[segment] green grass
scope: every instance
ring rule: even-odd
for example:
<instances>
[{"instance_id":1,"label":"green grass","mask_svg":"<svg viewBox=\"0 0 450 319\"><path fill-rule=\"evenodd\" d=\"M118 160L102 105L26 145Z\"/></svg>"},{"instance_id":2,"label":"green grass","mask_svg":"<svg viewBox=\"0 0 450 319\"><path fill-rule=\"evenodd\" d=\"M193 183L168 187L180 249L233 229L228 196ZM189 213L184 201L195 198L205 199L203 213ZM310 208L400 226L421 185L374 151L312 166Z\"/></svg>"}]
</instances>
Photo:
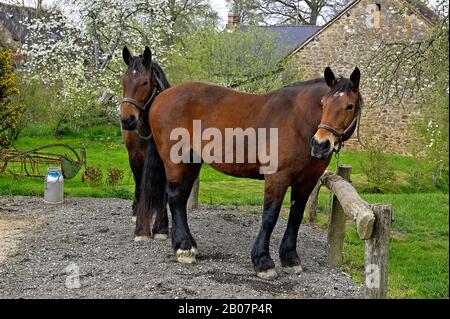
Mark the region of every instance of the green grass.
<instances>
[{"instance_id":1,"label":"green grass","mask_svg":"<svg viewBox=\"0 0 450 319\"><path fill-rule=\"evenodd\" d=\"M440 193L430 184L424 188L434 192L415 194L413 183L410 179L410 172L416 169L418 162L415 158L388 154L388 159L398 177L397 185L391 194L366 194L368 184L360 169L368 155L360 152L350 152L344 151L339 158L341 163L351 164L353 168L352 179L353 184L365 200L371 203L388 203L392 204L395 221L392 230L389 265L389 298L448 298L448 193ZM23 131L15 146L18 150L26 150L50 143L66 143L78 149L82 146L86 146L88 166L101 166L105 178L107 168L122 168L125 172L123 181L116 187L109 187L104 184L95 188L81 181L81 173L73 179L65 179L65 195L72 197L80 196L133 198L134 182L128 163L127 153L118 129L105 126L94 127L78 133L69 128L64 128L65 135L60 138L50 137L51 129L47 126L32 126ZM207 165L202 168L199 198L200 203L218 205L239 205L248 213L259 214L263 200L264 185L262 181L234 178L217 172ZM354 226L348 225L346 233L343 270L351 274L357 282L363 282L363 242L358 237ZM0 195L43 195L43 178L15 177L9 175L0 175ZM325 229L327 225L327 214L330 196L326 190L322 190L319 199L319 206L324 213L318 214L317 224ZM282 216L286 217L289 205L289 194L287 194L283 206ZM334 157L330 169L335 167Z\"/></svg>"}]
</instances>

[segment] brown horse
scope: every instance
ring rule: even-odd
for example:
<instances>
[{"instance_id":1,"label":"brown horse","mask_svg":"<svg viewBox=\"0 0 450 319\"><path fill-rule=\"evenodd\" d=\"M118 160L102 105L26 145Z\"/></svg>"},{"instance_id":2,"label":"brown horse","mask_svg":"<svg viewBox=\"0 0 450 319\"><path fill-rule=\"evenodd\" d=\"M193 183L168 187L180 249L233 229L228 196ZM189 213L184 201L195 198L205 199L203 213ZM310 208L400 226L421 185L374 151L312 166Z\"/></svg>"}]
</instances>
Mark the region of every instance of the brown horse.
<instances>
[{"instance_id":1,"label":"brown horse","mask_svg":"<svg viewBox=\"0 0 450 319\"><path fill-rule=\"evenodd\" d=\"M125 83L123 93L123 99L121 103L121 108L126 108L130 105L141 108L142 113L140 118L146 118L155 96L164 90L171 87L162 69L157 63L152 61L150 48L146 47L143 56L132 56L126 46L123 50L123 60L128 67L126 72L121 79ZM136 216L141 195L149 192L152 190L144 187L147 185L140 185L142 181L145 155L149 150L149 138L150 130L147 120L143 121L138 121L138 125L131 121L121 120L122 134L128 152L129 162L135 182L135 194L132 207L133 218ZM154 225L153 234L155 239L166 239L168 236L168 221L167 212L164 208L159 214L160 223ZM136 240L143 240L149 238L151 232L141 224L136 224ZM128 129L134 127L132 131Z\"/></svg>"},{"instance_id":2,"label":"brown horse","mask_svg":"<svg viewBox=\"0 0 450 319\"><path fill-rule=\"evenodd\" d=\"M334 150L352 135L358 123L362 100L359 90L360 73L357 67L349 78L336 78L330 68L325 68L325 78L302 82L265 94L247 94L212 84L195 82L177 85L163 92L154 100L149 115L149 122L157 152L152 154L152 172L165 171L166 184L154 173L143 176L154 190L157 186L166 188L172 217L172 245L179 262L196 262L197 245L189 230L186 211L186 205L191 188L201 169L202 161L207 162L216 170L234 176L265 180L265 193L261 227L251 252L251 258L258 277L269 279L276 277L275 265L269 253L270 236L277 221L285 193L291 186L291 205L287 228L280 245L279 254L283 271L290 273L299 273L302 269L296 248L298 232L306 202L312 190L329 163ZM121 112L122 119L141 117L140 109L133 107L122 107ZM149 195L151 211L161 209L162 198ZM148 220L152 216L145 216L144 211L141 219ZM205 129L198 137L200 126ZM239 153L239 146L247 152Z\"/></svg>"}]
</instances>

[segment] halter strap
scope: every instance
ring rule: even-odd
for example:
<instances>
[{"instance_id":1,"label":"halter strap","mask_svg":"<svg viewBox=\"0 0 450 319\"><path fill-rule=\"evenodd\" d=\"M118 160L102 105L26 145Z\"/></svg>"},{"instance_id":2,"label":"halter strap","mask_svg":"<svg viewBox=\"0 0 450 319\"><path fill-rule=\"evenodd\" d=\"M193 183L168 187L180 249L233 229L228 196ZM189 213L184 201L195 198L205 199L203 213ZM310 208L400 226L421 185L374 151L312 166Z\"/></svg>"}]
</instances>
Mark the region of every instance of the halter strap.
<instances>
[{"instance_id":1,"label":"halter strap","mask_svg":"<svg viewBox=\"0 0 450 319\"><path fill-rule=\"evenodd\" d=\"M333 134L338 140L338 146L337 150L333 149L334 152L338 153L342 147L344 142L343 138L359 121L361 112L359 108L358 111L354 118L348 127L341 133L337 130L334 128L328 125L320 123L317 128L321 128L326 130Z\"/></svg>"}]
</instances>

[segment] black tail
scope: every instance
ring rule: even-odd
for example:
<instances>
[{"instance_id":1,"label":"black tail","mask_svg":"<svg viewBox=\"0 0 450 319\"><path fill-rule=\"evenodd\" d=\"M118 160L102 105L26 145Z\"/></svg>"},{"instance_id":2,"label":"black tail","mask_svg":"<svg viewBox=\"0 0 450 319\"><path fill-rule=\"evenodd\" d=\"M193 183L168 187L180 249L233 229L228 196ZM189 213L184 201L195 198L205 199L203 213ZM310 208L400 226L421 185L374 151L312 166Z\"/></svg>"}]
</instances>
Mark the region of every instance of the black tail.
<instances>
[{"instance_id":1,"label":"black tail","mask_svg":"<svg viewBox=\"0 0 450 319\"><path fill-rule=\"evenodd\" d=\"M164 164L159 155L153 136L149 141L145 157L143 171L143 176L141 184L140 200L138 204L137 215L143 217L141 220L145 223L149 221L149 226L152 231L157 231L163 233L168 231L166 206L167 202L166 184L167 184ZM138 227L135 231L138 232Z\"/></svg>"}]
</instances>

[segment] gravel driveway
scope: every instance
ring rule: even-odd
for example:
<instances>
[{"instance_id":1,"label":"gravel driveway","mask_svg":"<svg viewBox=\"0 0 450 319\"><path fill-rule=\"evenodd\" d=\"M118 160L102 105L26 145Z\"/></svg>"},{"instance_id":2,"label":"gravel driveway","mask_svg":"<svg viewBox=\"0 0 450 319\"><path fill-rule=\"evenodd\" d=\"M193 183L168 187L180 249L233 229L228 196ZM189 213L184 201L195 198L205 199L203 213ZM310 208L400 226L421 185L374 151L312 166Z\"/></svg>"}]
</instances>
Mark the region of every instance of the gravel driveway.
<instances>
[{"instance_id":1,"label":"gravel driveway","mask_svg":"<svg viewBox=\"0 0 450 319\"><path fill-rule=\"evenodd\" d=\"M271 282L255 277L250 259L250 251L260 224L260 216L242 214L232 208L203 206L189 214L190 226L193 235L196 239L200 253L194 265L178 264L168 241L158 241L134 242L134 225L130 217L131 201L119 199L73 198L66 199L63 205L53 206L44 204L40 197L0 196L0 298L359 298L363 290L346 275L326 262L326 234L306 225L301 225L299 237L299 251L305 271L299 275L282 274ZM272 237L271 253L275 263L279 265L277 249L286 225L286 220L280 219Z\"/></svg>"}]
</instances>

